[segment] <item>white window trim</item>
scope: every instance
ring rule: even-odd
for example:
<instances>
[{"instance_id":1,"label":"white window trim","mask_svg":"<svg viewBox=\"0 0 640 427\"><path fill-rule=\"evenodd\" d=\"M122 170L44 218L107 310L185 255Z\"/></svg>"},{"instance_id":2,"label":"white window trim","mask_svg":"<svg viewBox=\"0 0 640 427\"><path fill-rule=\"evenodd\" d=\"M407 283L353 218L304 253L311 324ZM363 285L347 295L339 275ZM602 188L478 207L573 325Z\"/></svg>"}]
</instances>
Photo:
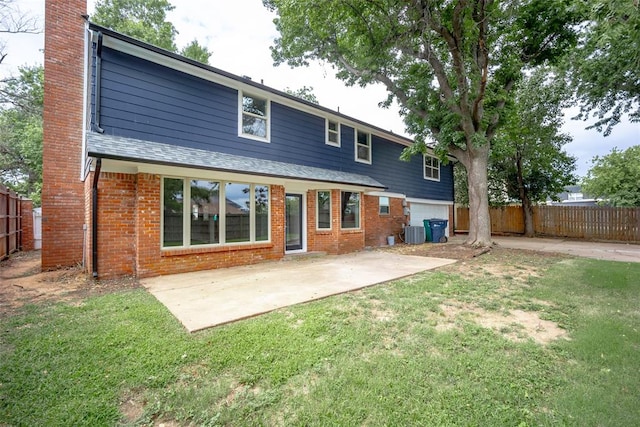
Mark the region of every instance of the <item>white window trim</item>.
<instances>
[{"instance_id":1,"label":"white window trim","mask_svg":"<svg viewBox=\"0 0 640 427\"><path fill-rule=\"evenodd\" d=\"M331 231L333 227L332 228L333 223L332 200L332 190L317 190L316 193L316 231ZM329 228L319 228L319 217L318 213L319 203L319 192L329 192Z\"/></svg>"},{"instance_id":2,"label":"white window trim","mask_svg":"<svg viewBox=\"0 0 640 427\"><path fill-rule=\"evenodd\" d=\"M390 198L386 196L379 196L378 199L379 208L378 211L379 215L387 216L391 214L390 207ZM385 212L381 212L381 207L383 207L384 206L388 208L388 212L384 213ZM386 205L381 204L381 199L385 198L387 202Z\"/></svg>"},{"instance_id":3,"label":"white window trim","mask_svg":"<svg viewBox=\"0 0 640 427\"><path fill-rule=\"evenodd\" d=\"M438 157L426 154L423 154L423 162L422 167L423 173L423 177L425 180L429 180L438 182L440 181L441 173L441 163ZM437 171L438 169L438 178L436 178L430 177L426 175L426 167L427 169L426 161L427 157L437 160L438 164ZM429 166L430 169L435 170L436 168Z\"/></svg>"},{"instance_id":4,"label":"white window trim","mask_svg":"<svg viewBox=\"0 0 640 427\"><path fill-rule=\"evenodd\" d=\"M204 179L202 178L173 176L169 175L161 176L161 191L160 198L161 202L160 231L160 250L165 251L180 250L198 248L210 248L224 246L230 246L247 245L267 243L271 243L271 196L272 186L268 184L218 180L212 180L220 183L219 196L219 243L214 243L198 245L190 245L190 222L191 208L185 203L183 203L183 244L179 246L164 246L164 178L177 179L183 180L183 194L184 200L191 200L191 190L190 181L194 179ZM246 184L250 186L250 199L252 202L252 208L250 211L250 240L245 242L238 242L226 243L226 203L220 203L221 200L226 200L226 184L230 182L240 184ZM269 198L268 213L269 223L267 240L255 241L255 216L256 212L255 207L255 186L265 186L269 188Z\"/></svg>"},{"instance_id":5,"label":"white window trim","mask_svg":"<svg viewBox=\"0 0 640 427\"><path fill-rule=\"evenodd\" d=\"M354 157L356 162L367 164L372 164L372 133L364 131L356 128L354 131ZM358 159L358 148L361 144L358 144L358 131L367 135L368 146L369 152L369 160Z\"/></svg>"},{"instance_id":6,"label":"white window trim","mask_svg":"<svg viewBox=\"0 0 640 427\"><path fill-rule=\"evenodd\" d=\"M362 229L362 210L363 198L361 192L355 192L359 195L358 216L358 227L348 228L343 227L342 214L342 199L344 191L340 191L340 229L344 231L354 231Z\"/></svg>"},{"instance_id":7,"label":"white window trim","mask_svg":"<svg viewBox=\"0 0 640 427\"><path fill-rule=\"evenodd\" d=\"M339 121L333 120L326 118L325 122L326 134L325 141L326 145L334 146L337 147L341 147L341 124ZM330 141L329 136L331 132L335 132L330 130L329 125L330 122L336 123L337 127L336 134L337 132L337 142L334 142Z\"/></svg>"},{"instance_id":8,"label":"white window trim","mask_svg":"<svg viewBox=\"0 0 640 427\"><path fill-rule=\"evenodd\" d=\"M270 121L271 117L271 102L269 98L240 90L238 90L238 136L244 138L269 143L271 138L271 125ZM266 120L266 138L244 133L242 128L244 110L243 109L243 97L245 96L266 100L266 117L263 118ZM262 118L261 116L257 116L255 117ZM247 114L252 115L251 113L245 113Z\"/></svg>"}]
</instances>

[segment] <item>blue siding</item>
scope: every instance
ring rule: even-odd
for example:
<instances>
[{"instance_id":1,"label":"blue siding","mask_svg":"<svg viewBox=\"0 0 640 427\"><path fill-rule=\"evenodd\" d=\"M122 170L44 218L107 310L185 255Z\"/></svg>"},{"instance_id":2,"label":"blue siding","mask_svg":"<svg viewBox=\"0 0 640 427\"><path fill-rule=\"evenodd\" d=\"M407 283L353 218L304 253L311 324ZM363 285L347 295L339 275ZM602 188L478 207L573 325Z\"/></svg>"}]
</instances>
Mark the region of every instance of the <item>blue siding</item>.
<instances>
[{"instance_id":1,"label":"blue siding","mask_svg":"<svg viewBox=\"0 0 640 427\"><path fill-rule=\"evenodd\" d=\"M423 179L422 156L417 156L407 163L399 160L403 146L376 136L372 136L372 165L360 163L354 161L354 128L341 124L341 148L325 144L325 118L297 110L271 101L271 143L238 137L238 94L236 90L109 49L103 48L102 68L101 127L109 134L231 154L357 173L370 176L387 186L389 191L403 193L410 197L452 201L452 167L442 166L440 183Z\"/></svg>"}]
</instances>

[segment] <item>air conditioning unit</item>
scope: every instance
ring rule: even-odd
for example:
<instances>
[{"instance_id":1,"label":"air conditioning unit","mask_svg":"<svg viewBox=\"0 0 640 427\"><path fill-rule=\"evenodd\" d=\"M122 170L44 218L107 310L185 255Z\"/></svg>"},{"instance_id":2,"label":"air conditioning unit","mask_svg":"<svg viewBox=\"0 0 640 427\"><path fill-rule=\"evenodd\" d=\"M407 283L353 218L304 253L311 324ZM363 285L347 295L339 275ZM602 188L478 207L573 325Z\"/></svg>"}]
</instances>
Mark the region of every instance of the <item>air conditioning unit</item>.
<instances>
[{"instance_id":1,"label":"air conditioning unit","mask_svg":"<svg viewBox=\"0 0 640 427\"><path fill-rule=\"evenodd\" d=\"M408 244L421 244L425 242L425 228L422 226L408 226L404 228L405 232L405 242Z\"/></svg>"}]
</instances>

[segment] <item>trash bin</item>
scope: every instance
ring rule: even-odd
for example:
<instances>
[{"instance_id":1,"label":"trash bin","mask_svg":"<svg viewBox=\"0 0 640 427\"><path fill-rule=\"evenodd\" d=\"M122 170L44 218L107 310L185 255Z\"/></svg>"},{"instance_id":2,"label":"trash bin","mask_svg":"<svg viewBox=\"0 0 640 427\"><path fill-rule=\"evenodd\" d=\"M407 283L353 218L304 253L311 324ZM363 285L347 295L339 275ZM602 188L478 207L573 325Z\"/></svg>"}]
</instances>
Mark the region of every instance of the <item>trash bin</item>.
<instances>
[{"instance_id":1,"label":"trash bin","mask_svg":"<svg viewBox=\"0 0 640 427\"><path fill-rule=\"evenodd\" d=\"M442 219L433 218L433 219L428 220L430 225L431 233L433 242L442 243L447 243L447 238L445 232L447 226L448 220Z\"/></svg>"},{"instance_id":2,"label":"trash bin","mask_svg":"<svg viewBox=\"0 0 640 427\"><path fill-rule=\"evenodd\" d=\"M430 220L428 219L424 219L423 222L425 230L425 238L426 236L425 242L432 242L432 236L430 224Z\"/></svg>"}]
</instances>

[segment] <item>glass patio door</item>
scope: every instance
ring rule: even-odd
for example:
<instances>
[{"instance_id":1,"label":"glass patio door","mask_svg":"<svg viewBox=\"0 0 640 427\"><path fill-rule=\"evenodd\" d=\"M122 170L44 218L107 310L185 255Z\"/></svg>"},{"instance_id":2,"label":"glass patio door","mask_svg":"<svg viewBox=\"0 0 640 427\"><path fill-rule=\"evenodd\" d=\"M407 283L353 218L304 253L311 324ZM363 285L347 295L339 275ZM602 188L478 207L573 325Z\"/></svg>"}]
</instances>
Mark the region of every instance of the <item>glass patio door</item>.
<instances>
[{"instance_id":1,"label":"glass patio door","mask_svg":"<svg viewBox=\"0 0 640 427\"><path fill-rule=\"evenodd\" d=\"M303 203L302 194L286 194L285 199L286 208L285 217L285 231L286 251L303 250Z\"/></svg>"}]
</instances>

